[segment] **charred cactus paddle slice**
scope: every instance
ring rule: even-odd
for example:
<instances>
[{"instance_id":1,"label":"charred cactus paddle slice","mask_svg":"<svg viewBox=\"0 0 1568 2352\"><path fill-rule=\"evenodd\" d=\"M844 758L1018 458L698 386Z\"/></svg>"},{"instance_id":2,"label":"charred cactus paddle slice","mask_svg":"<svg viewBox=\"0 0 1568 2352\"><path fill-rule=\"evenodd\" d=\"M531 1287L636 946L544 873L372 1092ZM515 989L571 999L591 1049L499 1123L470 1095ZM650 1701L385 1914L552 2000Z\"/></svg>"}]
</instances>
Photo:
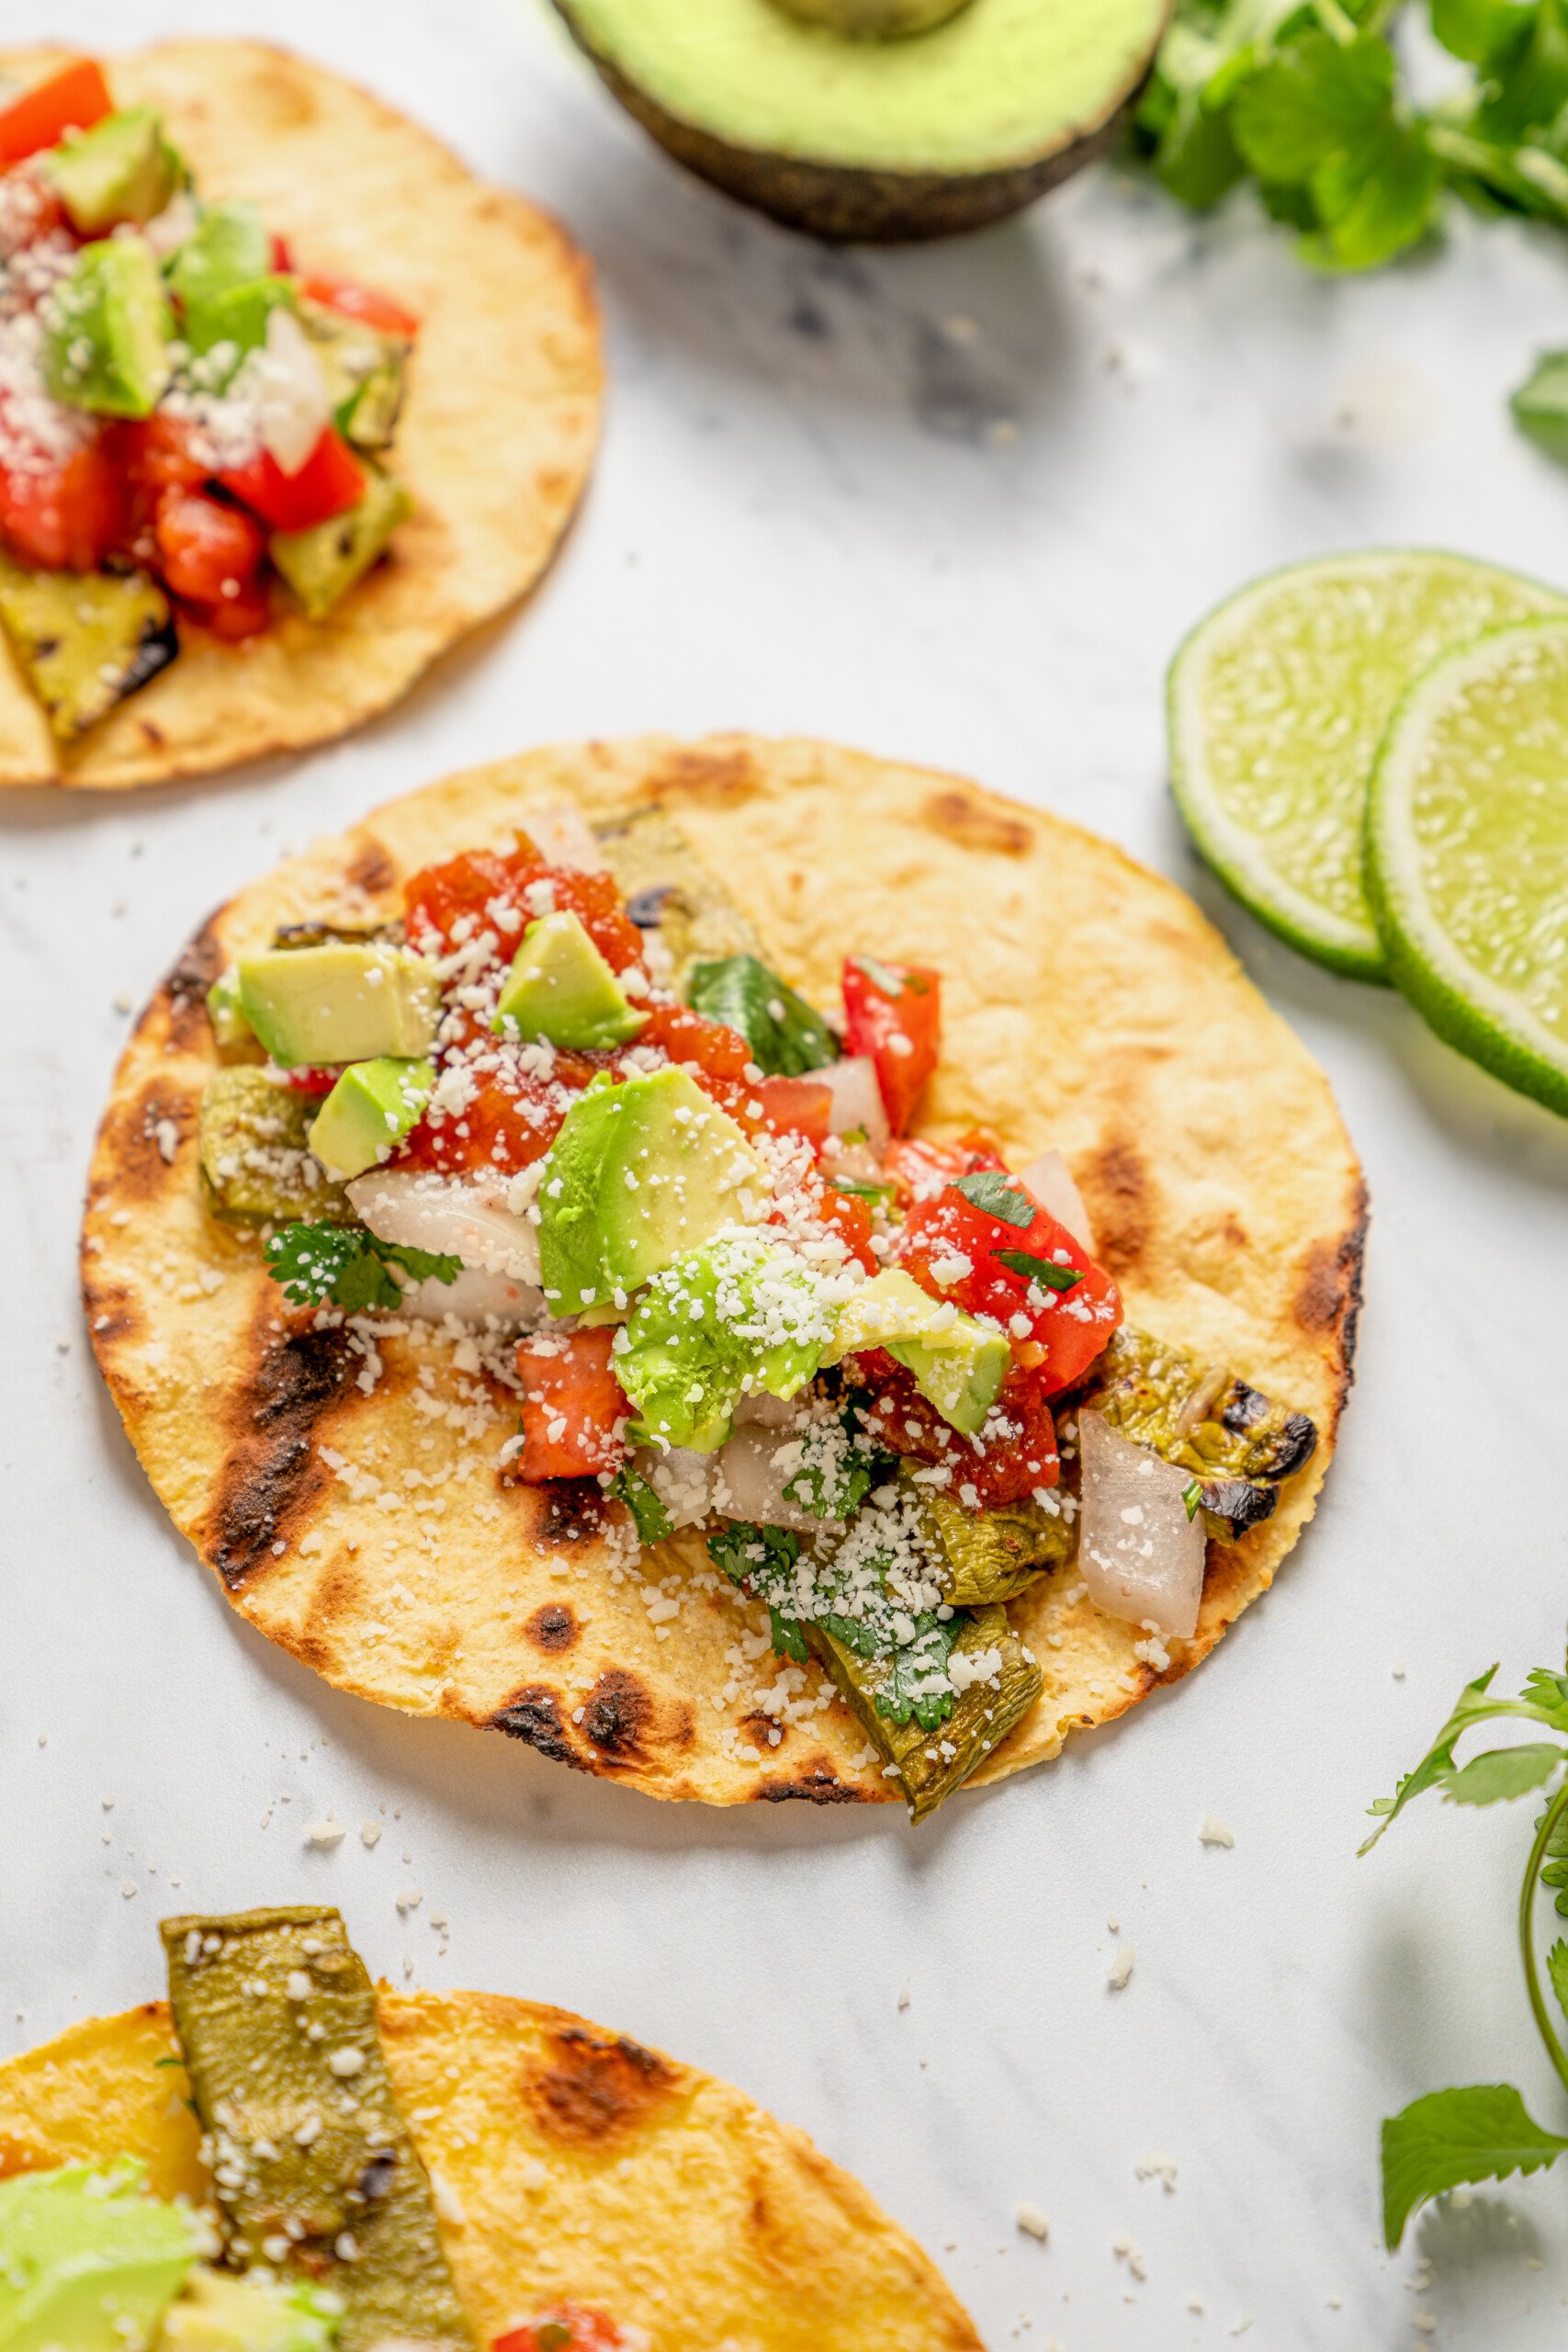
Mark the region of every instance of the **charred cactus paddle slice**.
<instances>
[{"instance_id":1,"label":"charred cactus paddle slice","mask_svg":"<svg viewBox=\"0 0 1568 2352\"><path fill-rule=\"evenodd\" d=\"M974 1607L1008 1600L1033 1582L1046 1568L1065 1562L1074 1550L1075 1539L1069 1517L1031 1501L991 1510L967 1511L947 1492L919 1484L909 1464L900 1465L899 1483L919 1504L935 1549L948 1566L942 1597L953 1607Z\"/></svg>"},{"instance_id":2,"label":"charred cactus paddle slice","mask_svg":"<svg viewBox=\"0 0 1568 2352\"><path fill-rule=\"evenodd\" d=\"M1205 1364L1198 1356L1124 1326L1114 1336L1077 1402L1100 1411L1121 1434L1194 1473L1208 1531L1223 1542L1233 1542L1274 1513L1280 1485L1305 1465L1317 1445L1317 1428L1308 1417L1266 1396L1224 1367Z\"/></svg>"},{"instance_id":3,"label":"charred cactus paddle slice","mask_svg":"<svg viewBox=\"0 0 1568 2352\"><path fill-rule=\"evenodd\" d=\"M367 2352L388 2338L423 2352L473 2352L473 2337L441 2245L429 2178L395 2103L379 2041L375 1990L333 1908L285 1907L223 1917L181 1917L163 1922L172 2007L196 2109L213 2150L213 2176L230 2260L242 2268L263 2263L287 2276L329 2286L344 2302L337 2352Z\"/></svg>"},{"instance_id":4,"label":"charred cactus paddle slice","mask_svg":"<svg viewBox=\"0 0 1568 2352\"><path fill-rule=\"evenodd\" d=\"M178 648L168 599L146 573L109 574L29 570L0 556L0 621L59 743L71 744L85 734L116 705L147 684L175 658Z\"/></svg>"},{"instance_id":5,"label":"charred cactus paddle slice","mask_svg":"<svg viewBox=\"0 0 1568 2352\"><path fill-rule=\"evenodd\" d=\"M1010 1625L1004 1610L998 1604L968 1612L953 1651L976 1658L992 1650L998 1654L993 1679L975 1682L958 1695L947 1720L931 1731L912 1721L899 1725L878 1713L876 1701L892 1670L892 1658L864 1658L818 1623L806 1626L807 1635L907 1798L912 1821L922 1821L957 1790L1031 1709L1044 1685L1041 1668Z\"/></svg>"}]
</instances>

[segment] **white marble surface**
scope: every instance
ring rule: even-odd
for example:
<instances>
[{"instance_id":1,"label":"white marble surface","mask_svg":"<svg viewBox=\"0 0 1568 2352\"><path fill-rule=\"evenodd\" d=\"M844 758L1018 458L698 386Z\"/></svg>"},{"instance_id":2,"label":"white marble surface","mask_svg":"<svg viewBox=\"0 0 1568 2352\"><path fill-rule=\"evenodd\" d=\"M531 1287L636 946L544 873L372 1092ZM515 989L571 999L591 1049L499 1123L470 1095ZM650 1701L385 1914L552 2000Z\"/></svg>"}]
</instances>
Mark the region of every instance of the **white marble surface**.
<instances>
[{"instance_id":1,"label":"white marble surface","mask_svg":"<svg viewBox=\"0 0 1568 2352\"><path fill-rule=\"evenodd\" d=\"M106 48L167 30L264 28L358 74L437 127L478 166L552 203L599 258L614 376L603 462L581 521L532 609L457 660L381 726L299 763L119 801L14 796L4 808L0 1117L7 1164L0 1954L8 2045L154 1990L158 1909L329 1895L391 1976L524 1991L578 2007L728 2075L814 2133L942 2258L991 2344L1142 2352L1248 2336L1261 2347L1555 2346L1568 2298L1567 2182L1547 2177L1424 2225L1400 2261L1379 2250L1376 2121L1421 2088L1513 2075L1561 2123L1517 1984L1508 1920L1526 1814L1418 1813L1367 1862L1354 1860L1366 1804L1414 1758L1462 1679L1498 1655L1513 1678L1562 1643L1565 1129L1467 1070L1390 998L1324 977L1259 935L1193 869L1163 791L1159 678L1174 641L1212 600L1253 571L1345 543L1432 540L1568 577L1568 484L1509 435L1501 398L1536 343L1568 338L1561 245L1463 223L1447 253L1360 285L1314 283L1247 213L1199 231L1152 195L1098 173L1009 229L924 253L832 256L734 209L653 153L523 0L48 0L37 28ZM85 1357L72 1271L82 1167L125 1023L195 919L281 850L456 765L563 734L724 725L807 729L958 769L1095 824L1194 888L1328 1067L1367 1165L1376 1204L1359 1384L1324 1508L1280 1583L1194 1679L1046 1770L953 1807L918 1837L896 1815L677 1809L570 1776L501 1739L411 1723L337 1696L240 1625L152 1504ZM302 1826L332 1809L354 1832L333 1857L305 1849ZM1015 2233L1021 2197L1051 2215L1048 2247ZM1206 1813L1235 1828L1234 1852L1199 1847ZM1125 1991L1104 1981L1118 1940L1138 1953ZM1173 2194L1134 2170L1153 2154L1179 2165Z\"/></svg>"}]
</instances>

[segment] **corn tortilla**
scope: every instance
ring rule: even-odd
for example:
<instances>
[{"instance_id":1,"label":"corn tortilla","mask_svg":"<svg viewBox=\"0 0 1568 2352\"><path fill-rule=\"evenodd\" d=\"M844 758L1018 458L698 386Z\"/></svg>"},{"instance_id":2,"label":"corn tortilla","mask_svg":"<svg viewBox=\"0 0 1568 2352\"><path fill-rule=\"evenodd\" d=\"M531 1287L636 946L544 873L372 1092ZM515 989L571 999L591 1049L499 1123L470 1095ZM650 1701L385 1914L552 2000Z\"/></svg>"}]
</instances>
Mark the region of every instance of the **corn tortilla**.
<instances>
[{"instance_id":1,"label":"corn tortilla","mask_svg":"<svg viewBox=\"0 0 1568 2352\"><path fill-rule=\"evenodd\" d=\"M122 790L330 741L388 707L447 648L516 601L543 572L579 501L592 460L603 388L599 324L589 263L550 217L513 193L479 183L427 131L339 75L261 41L175 40L105 62L118 105L157 105L204 198L254 198L304 269L355 278L393 295L422 320L390 465L415 502L389 552L323 621L308 622L279 585L265 635L228 646L182 618L179 658L74 747L62 751L10 650L0 639L0 782ZM28 78L71 51L36 50L0 55L0 70Z\"/></svg>"},{"instance_id":2,"label":"corn tortilla","mask_svg":"<svg viewBox=\"0 0 1568 2352\"><path fill-rule=\"evenodd\" d=\"M558 2009L479 1993L398 1994L378 1988L380 2030L393 2089L423 2162L439 2181L446 2249L481 2346L554 2301L572 2301L647 2330L652 2352L721 2344L733 2352L855 2352L895 2344L903 2352L984 2352L973 2325L930 2261L858 2183L733 2087ZM197 2122L181 2098L185 2078L158 2062L179 2055L166 2005L159 2001L115 2017L87 2020L0 2068L0 2176L73 2162L142 2157L154 2193L210 2199Z\"/></svg>"},{"instance_id":3,"label":"corn tortilla","mask_svg":"<svg viewBox=\"0 0 1568 2352\"><path fill-rule=\"evenodd\" d=\"M426 862L506 840L529 809L576 802L593 820L649 797L664 805L756 922L780 970L812 1000L833 1002L842 953L855 947L943 970L945 1044L920 1124L936 1136L988 1126L1017 1167L1055 1143L1074 1170L1132 1318L1313 1416L1321 1442L1271 1519L1232 1547L1212 1544L1200 1628L1161 1670L1135 1652L1142 1634L1092 1609L1065 1567L1009 1605L1045 1672L1043 1697L976 1777L991 1781L1057 1753L1070 1732L1107 1722L1203 1658L1239 1611L1267 1589L1314 1507L1349 1378L1366 1213L1359 1170L1323 1074L1187 896L1094 835L958 779L815 742L734 736L685 744L659 739L550 748L459 775L393 803L243 890L197 933L142 1016L119 1067L92 1165L81 1262L92 1341L137 1452L164 1504L252 1623L341 1689L404 1709L500 1727L555 1758L672 1799L887 1801L881 1764L815 1665L799 1669L781 1723L761 1701L776 1677L762 1611L710 1571L700 1533L685 1532L626 1569L618 1518L561 1505L562 1489L501 1487L494 1463L515 1408L475 1434L483 1396L429 1330L383 1341L377 1382L337 1332L298 1338L255 1247L211 1220L202 1204L196 1141L199 1097L218 1060L201 996L220 967L288 921L378 919L401 911L400 883Z\"/></svg>"}]
</instances>

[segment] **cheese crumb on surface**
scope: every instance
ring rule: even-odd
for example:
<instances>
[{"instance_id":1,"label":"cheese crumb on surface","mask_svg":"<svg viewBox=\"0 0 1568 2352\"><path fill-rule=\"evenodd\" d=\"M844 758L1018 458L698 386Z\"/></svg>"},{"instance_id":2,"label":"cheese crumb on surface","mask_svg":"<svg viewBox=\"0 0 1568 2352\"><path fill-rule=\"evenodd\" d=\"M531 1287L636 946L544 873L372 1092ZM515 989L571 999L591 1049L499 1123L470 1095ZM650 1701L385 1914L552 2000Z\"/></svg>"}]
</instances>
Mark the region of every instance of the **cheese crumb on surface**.
<instances>
[{"instance_id":1,"label":"cheese crumb on surface","mask_svg":"<svg viewBox=\"0 0 1568 2352\"><path fill-rule=\"evenodd\" d=\"M1145 2280L1147 2276L1146 2263L1141 2251L1131 2236L1123 2233L1111 2241L1112 2257L1124 2261L1132 2277L1141 2282Z\"/></svg>"},{"instance_id":2,"label":"cheese crumb on surface","mask_svg":"<svg viewBox=\"0 0 1568 2352\"><path fill-rule=\"evenodd\" d=\"M1109 1989L1119 1991L1125 1988L1133 1973L1136 1957L1134 1946L1126 1944L1120 1947L1113 1959L1107 1976Z\"/></svg>"},{"instance_id":3,"label":"cheese crumb on surface","mask_svg":"<svg viewBox=\"0 0 1568 2352\"><path fill-rule=\"evenodd\" d=\"M1042 2207L1032 2200L1020 2200L1016 2210L1016 2224L1020 2232L1032 2237L1043 2244L1047 2242L1049 2234L1049 2220Z\"/></svg>"},{"instance_id":4,"label":"cheese crumb on surface","mask_svg":"<svg viewBox=\"0 0 1568 2352\"><path fill-rule=\"evenodd\" d=\"M1212 1815L1205 1817L1199 1832L1200 1842L1206 1847L1234 1849L1235 1841L1234 1833L1228 1826Z\"/></svg>"},{"instance_id":5,"label":"cheese crumb on surface","mask_svg":"<svg viewBox=\"0 0 1568 2352\"><path fill-rule=\"evenodd\" d=\"M334 1849L345 1836L344 1827L329 1815L326 1819L307 1824L302 1834L308 1845L328 1850Z\"/></svg>"}]
</instances>

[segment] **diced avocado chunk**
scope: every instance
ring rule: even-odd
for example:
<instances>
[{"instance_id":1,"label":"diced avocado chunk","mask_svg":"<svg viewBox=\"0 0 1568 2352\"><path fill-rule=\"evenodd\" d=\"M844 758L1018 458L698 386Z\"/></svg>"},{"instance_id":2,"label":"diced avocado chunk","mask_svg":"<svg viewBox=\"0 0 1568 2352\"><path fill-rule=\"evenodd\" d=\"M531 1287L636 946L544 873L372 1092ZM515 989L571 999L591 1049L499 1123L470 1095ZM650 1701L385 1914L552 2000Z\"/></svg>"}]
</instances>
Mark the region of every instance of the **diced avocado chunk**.
<instances>
[{"instance_id":1,"label":"diced avocado chunk","mask_svg":"<svg viewBox=\"0 0 1568 2352\"><path fill-rule=\"evenodd\" d=\"M181 159L164 136L162 117L154 107L141 107L110 114L88 130L68 140L50 154L47 169L73 227L80 235L96 236L121 222L143 223L161 212L188 176Z\"/></svg>"},{"instance_id":2,"label":"diced avocado chunk","mask_svg":"<svg viewBox=\"0 0 1568 2352\"><path fill-rule=\"evenodd\" d=\"M423 1054L433 1044L438 1014L439 985L432 967L407 950L385 944L336 942L313 947L263 950L240 957L237 967L240 1007L268 1055L281 1067L339 1065L387 1056L404 1057Z\"/></svg>"},{"instance_id":3,"label":"diced avocado chunk","mask_svg":"<svg viewBox=\"0 0 1568 2352\"><path fill-rule=\"evenodd\" d=\"M806 1634L875 1747L891 1766L916 1823L925 1818L970 1777L1028 1712L1044 1686L1042 1669L1010 1626L1003 1607L992 1604L966 1613L952 1655L992 1666L992 1674L959 1691L950 1713L936 1732L923 1730L914 1719L899 1724L877 1711L877 1698L893 1671L894 1658L863 1657L821 1624L807 1624Z\"/></svg>"},{"instance_id":4,"label":"diced avocado chunk","mask_svg":"<svg viewBox=\"0 0 1568 2352\"><path fill-rule=\"evenodd\" d=\"M203 205L196 229L173 256L167 270L168 285L186 318L234 288L267 276L272 262L271 243L258 205L249 201L232 200Z\"/></svg>"},{"instance_id":5,"label":"diced avocado chunk","mask_svg":"<svg viewBox=\"0 0 1568 2352\"><path fill-rule=\"evenodd\" d=\"M154 2352L330 2352L339 2333L337 2300L306 2283L293 2284L204 2269L195 2272L186 2293L167 2309Z\"/></svg>"},{"instance_id":6,"label":"diced avocado chunk","mask_svg":"<svg viewBox=\"0 0 1568 2352\"><path fill-rule=\"evenodd\" d=\"M309 1136L315 1106L309 1097L273 1080L254 1064L220 1069L209 1080L202 1100L198 1125L198 1156L210 1212L221 1220L251 1227L293 1220L350 1222L354 1216L342 1188L329 1180L310 1151Z\"/></svg>"},{"instance_id":7,"label":"diced avocado chunk","mask_svg":"<svg viewBox=\"0 0 1568 2352\"><path fill-rule=\"evenodd\" d=\"M336 516L301 531L273 533L268 542L272 562L312 620L325 616L386 550L394 530L412 513L412 501L403 485L389 474L367 467L365 494L357 504Z\"/></svg>"},{"instance_id":8,"label":"diced avocado chunk","mask_svg":"<svg viewBox=\"0 0 1568 2352\"><path fill-rule=\"evenodd\" d=\"M1008 1340L949 1302L934 1300L902 1268L887 1268L879 1272L844 1305L828 1360L836 1362L848 1353L882 1347L912 1373L920 1390L952 1426L967 1435L978 1431L998 1396L1011 1359Z\"/></svg>"},{"instance_id":9,"label":"diced avocado chunk","mask_svg":"<svg viewBox=\"0 0 1568 2352\"><path fill-rule=\"evenodd\" d=\"M193 2214L146 2195L146 2166L126 2159L104 2171L81 2164L15 2175L0 2183L0 2346L6 2352L47 2352L48 2346L70 2347L70 2352L129 2352L152 2341L164 2311L178 2292L202 2249L203 2236Z\"/></svg>"},{"instance_id":10,"label":"diced avocado chunk","mask_svg":"<svg viewBox=\"0 0 1568 2352\"><path fill-rule=\"evenodd\" d=\"M161 587L145 572L109 574L28 569L0 554L0 623L59 742L72 743L168 665L179 650L168 602Z\"/></svg>"},{"instance_id":11,"label":"diced avocado chunk","mask_svg":"<svg viewBox=\"0 0 1568 2352\"><path fill-rule=\"evenodd\" d=\"M627 1294L728 1225L755 1221L768 1195L766 1174L738 1125L681 1069L671 1067L617 1084L598 1079L572 1104L545 1162L537 1198L544 1292L557 1312L568 1315L615 1293Z\"/></svg>"},{"instance_id":12,"label":"diced avocado chunk","mask_svg":"<svg viewBox=\"0 0 1568 2352\"><path fill-rule=\"evenodd\" d=\"M792 1396L814 1376L833 1321L818 1283L798 1255L752 1230L722 1232L654 1275L615 1345L613 1369L639 1414L638 1441L710 1453L726 1442L736 1405L743 1393Z\"/></svg>"},{"instance_id":13,"label":"diced avocado chunk","mask_svg":"<svg viewBox=\"0 0 1568 2352\"><path fill-rule=\"evenodd\" d=\"M266 344L270 316L275 308L295 309L298 296L292 278L271 273L223 289L186 311L182 332L194 357L209 364L197 371L196 379L207 390L223 390L246 354Z\"/></svg>"},{"instance_id":14,"label":"diced avocado chunk","mask_svg":"<svg viewBox=\"0 0 1568 2352\"><path fill-rule=\"evenodd\" d=\"M132 419L149 416L165 390L173 369L167 344L173 322L156 258L145 240L129 235L84 245L68 275L56 286L46 306L42 359L47 389L62 402L98 414Z\"/></svg>"},{"instance_id":15,"label":"diced avocado chunk","mask_svg":"<svg viewBox=\"0 0 1568 2352\"><path fill-rule=\"evenodd\" d=\"M407 342L307 300L300 303L299 316L321 365L338 428L355 447L373 452L390 447L406 388Z\"/></svg>"},{"instance_id":16,"label":"diced avocado chunk","mask_svg":"<svg viewBox=\"0 0 1568 2352\"><path fill-rule=\"evenodd\" d=\"M251 1041L254 1035L240 1007L237 971L231 966L210 985L206 997L206 1005L216 1043L221 1047L239 1046Z\"/></svg>"},{"instance_id":17,"label":"diced avocado chunk","mask_svg":"<svg viewBox=\"0 0 1568 2352\"><path fill-rule=\"evenodd\" d=\"M545 1040L578 1050L607 1049L633 1040L647 1023L648 1015L634 1011L612 969L575 912L560 910L528 923L500 996L491 1028L501 1035L530 1041Z\"/></svg>"},{"instance_id":18,"label":"diced avocado chunk","mask_svg":"<svg viewBox=\"0 0 1568 2352\"><path fill-rule=\"evenodd\" d=\"M310 1148L333 1178L347 1181L379 1164L419 1120L434 1085L434 1068L430 1058L382 1057L353 1064L339 1076L310 1130Z\"/></svg>"}]
</instances>

